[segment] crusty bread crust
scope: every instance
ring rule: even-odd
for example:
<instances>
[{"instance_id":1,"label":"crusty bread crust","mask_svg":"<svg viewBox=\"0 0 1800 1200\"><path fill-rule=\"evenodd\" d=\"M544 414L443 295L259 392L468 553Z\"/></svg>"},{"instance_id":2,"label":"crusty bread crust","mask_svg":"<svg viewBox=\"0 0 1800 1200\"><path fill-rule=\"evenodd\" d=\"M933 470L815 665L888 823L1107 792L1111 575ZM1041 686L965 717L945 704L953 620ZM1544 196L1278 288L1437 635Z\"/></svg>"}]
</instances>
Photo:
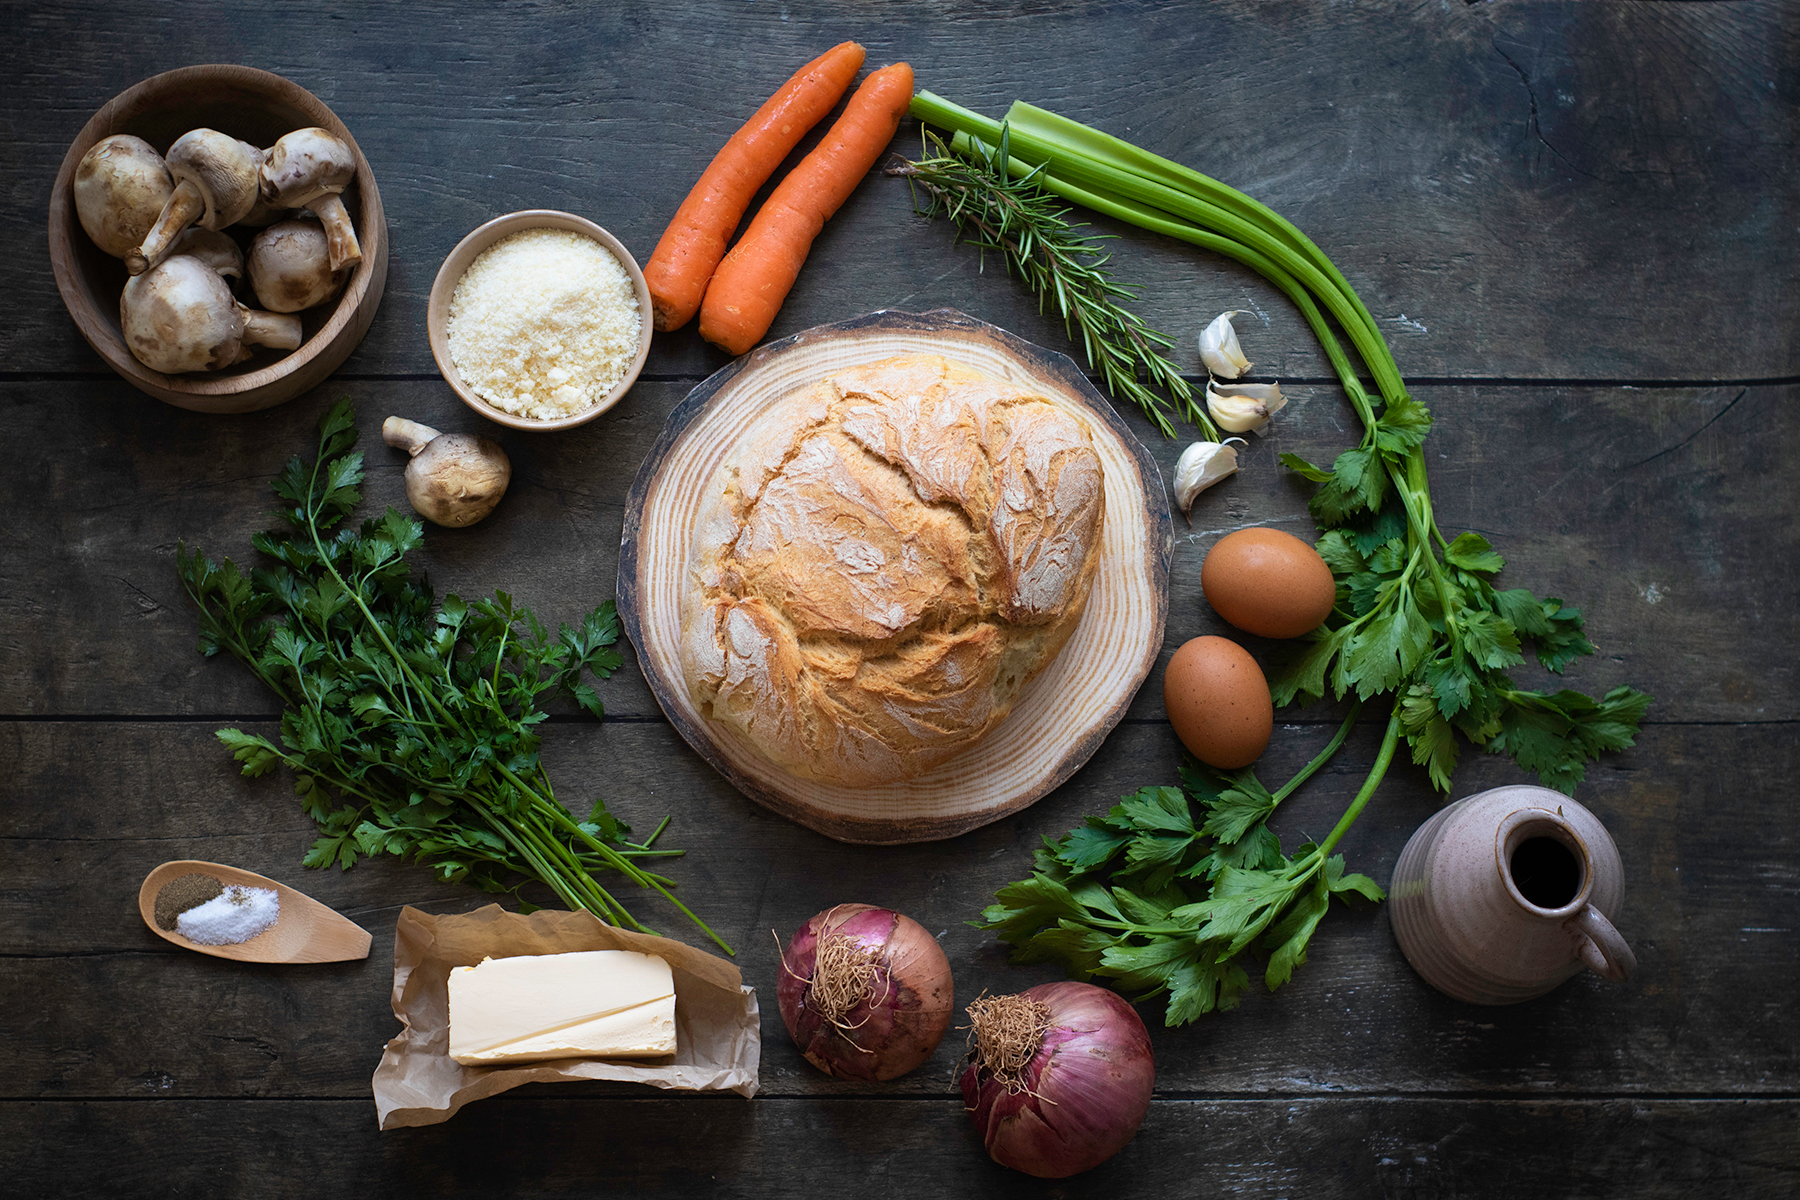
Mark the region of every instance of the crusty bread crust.
<instances>
[{"instance_id":1,"label":"crusty bread crust","mask_svg":"<svg viewBox=\"0 0 1800 1200\"><path fill-rule=\"evenodd\" d=\"M911 778L971 746L1004 719L1023 685L1054 658L1079 621L1098 561L1104 505L1102 468L1082 418L1040 397L935 355L907 355L842 371L775 406L710 480L683 607L682 659L692 697L703 714L734 729L771 761L804 778L853 786Z\"/></svg>"}]
</instances>

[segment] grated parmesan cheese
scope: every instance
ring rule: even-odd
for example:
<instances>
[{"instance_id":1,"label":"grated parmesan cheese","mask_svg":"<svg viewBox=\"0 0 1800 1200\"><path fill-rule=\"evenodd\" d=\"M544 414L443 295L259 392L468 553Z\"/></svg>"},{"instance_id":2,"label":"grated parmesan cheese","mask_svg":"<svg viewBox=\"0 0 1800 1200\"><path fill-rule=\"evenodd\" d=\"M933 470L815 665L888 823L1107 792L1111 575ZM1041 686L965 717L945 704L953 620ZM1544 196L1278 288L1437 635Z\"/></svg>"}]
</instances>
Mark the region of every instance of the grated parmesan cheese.
<instances>
[{"instance_id":1,"label":"grated parmesan cheese","mask_svg":"<svg viewBox=\"0 0 1800 1200\"><path fill-rule=\"evenodd\" d=\"M620 381L636 356L643 322L632 281L620 262L598 241L570 230L534 229L507 236L477 256L458 282L451 300L446 328L450 354L461 379L486 402L505 412L535 420L571 416L599 404Z\"/></svg>"}]
</instances>

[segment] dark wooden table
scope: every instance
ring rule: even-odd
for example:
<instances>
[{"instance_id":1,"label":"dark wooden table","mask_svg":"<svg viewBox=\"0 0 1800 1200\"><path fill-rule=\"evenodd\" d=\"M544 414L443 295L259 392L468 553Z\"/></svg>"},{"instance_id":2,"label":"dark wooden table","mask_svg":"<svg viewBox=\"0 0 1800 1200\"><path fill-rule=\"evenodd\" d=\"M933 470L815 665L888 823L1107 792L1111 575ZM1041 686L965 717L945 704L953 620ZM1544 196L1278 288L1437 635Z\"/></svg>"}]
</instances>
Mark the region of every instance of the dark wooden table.
<instances>
[{"instance_id":1,"label":"dark wooden table","mask_svg":"<svg viewBox=\"0 0 1800 1200\"><path fill-rule=\"evenodd\" d=\"M841 1195L863 1187L962 1195L1792 1196L1800 1176L1796 679L1800 285L1795 4L890 4L477 5L5 4L0 42L0 391L7 448L0 480L0 1188L13 1195ZM845 37L915 66L920 85L996 116L1017 96L1096 124L1243 187L1298 223L1338 262L1381 322L1414 393L1438 416L1428 448L1442 524L1482 532L1511 560L1506 579L1580 606L1600 652L1570 673L1584 691L1632 683L1657 697L1635 749L1600 762L1576 794L1611 827L1629 875L1621 924L1641 965L1622 987L1587 976L1517 1008L1470 1008L1430 991L1402 960L1380 907L1333 911L1291 986L1188 1028L1153 1027L1158 1100L1127 1152L1083 1178L1043 1185L987 1161L950 1086L954 1048L889 1086L834 1083L803 1062L774 1015L771 938L833 902L866 898L913 914L944 942L962 1000L1052 979L965 923L1053 837L1141 784L1173 782L1180 752L1160 705L1160 670L1089 765L1033 809L952 841L894 848L842 846L763 811L737 794L671 733L632 659L605 688L604 725L562 709L547 730L547 760L568 797L602 790L640 828L671 812L681 890L734 944L763 1004L762 1094L752 1101L595 1085L533 1086L473 1106L442 1126L379 1134L368 1080L388 1036L393 922L401 905L458 913L485 901L399 861L306 873L298 861L315 834L281 776L245 781L211 735L223 723L269 731L277 709L244 669L194 653L195 616L174 578L177 541L244 558L269 506L268 481L338 395L359 400L374 505L403 504L398 457L374 440L390 412L457 429L476 424L435 372L423 328L426 293L443 254L476 223L518 207L563 207L600 221L642 258L716 146L795 65ZM107 98L159 70L212 60L266 67L312 89L350 125L378 175L394 246L386 296L364 345L325 387L264 414L212 418L169 408L126 387L81 340L50 280L44 223L51 182L70 138ZM430 533L423 558L440 590L507 590L557 620L613 595L625 490L672 406L726 360L689 330L658 337L643 378L619 409L574 433L500 436L518 472L502 509L478 528ZM1166 649L1222 627L1198 593L1199 561L1217 533L1251 523L1309 533L1303 488L1274 462L1281 450L1330 458L1356 424L1309 333L1272 287L1217 257L1101 221L1147 321L1179 338L1184 371L1200 372L1192 338L1217 311L1236 307L1259 373L1280 378L1296 399L1177 537ZM1015 282L912 212L902 183L872 176L826 231L771 336L877 309L953 306L1057 351L1070 343ZM300 886L374 931L369 959L327 967L241 966L174 949L142 928L133 900L149 868L184 856L233 863ZM1407 836L1439 803L1419 772L1400 766L1343 845L1352 866L1385 881ZM1278 822L1289 843L1328 828L1368 768L1379 729L1367 726ZM1266 761L1277 777L1325 742L1331 714L1286 713ZM1455 794L1523 779L1510 761L1468 754ZM1180 448L1128 414L1168 476ZM639 906L669 933L699 941L663 911Z\"/></svg>"}]
</instances>

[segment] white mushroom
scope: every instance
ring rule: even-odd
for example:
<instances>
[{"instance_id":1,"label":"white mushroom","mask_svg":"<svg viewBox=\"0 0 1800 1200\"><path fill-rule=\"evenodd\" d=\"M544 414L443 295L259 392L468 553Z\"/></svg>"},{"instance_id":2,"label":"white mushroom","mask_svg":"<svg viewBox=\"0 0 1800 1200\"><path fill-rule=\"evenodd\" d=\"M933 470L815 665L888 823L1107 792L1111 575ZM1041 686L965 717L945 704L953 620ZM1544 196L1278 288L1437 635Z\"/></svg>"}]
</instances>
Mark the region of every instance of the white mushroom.
<instances>
[{"instance_id":1,"label":"white mushroom","mask_svg":"<svg viewBox=\"0 0 1800 1200\"><path fill-rule=\"evenodd\" d=\"M199 226L190 226L176 239L169 257L184 256L198 258L220 275L241 281L244 277L244 255L235 240L225 233L205 229Z\"/></svg>"},{"instance_id":2,"label":"white mushroom","mask_svg":"<svg viewBox=\"0 0 1800 1200\"><path fill-rule=\"evenodd\" d=\"M285 220L258 232L251 245L248 265L251 285L262 307L275 312L293 312L321 304L338 294L348 277L349 267L333 271L328 258L328 238L317 220Z\"/></svg>"},{"instance_id":3,"label":"white mushroom","mask_svg":"<svg viewBox=\"0 0 1800 1200\"><path fill-rule=\"evenodd\" d=\"M405 478L409 502L420 515L442 526L461 527L473 524L488 514L501 499L510 481L511 463L500 445L484 437L457 433L443 434L428 426L398 417L388 417L382 427L383 438L389 445L406 450L412 456L406 467Z\"/></svg>"},{"instance_id":4,"label":"white mushroom","mask_svg":"<svg viewBox=\"0 0 1800 1200\"><path fill-rule=\"evenodd\" d=\"M260 192L260 168L258 198L248 213L237 222L238 225L254 228L264 228L278 221L287 219L293 215L292 209L265 201Z\"/></svg>"},{"instance_id":5,"label":"white mushroom","mask_svg":"<svg viewBox=\"0 0 1800 1200\"><path fill-rule=\"evenodd\" d=\"M126 256L127 270L137 276L166 257L179 232L196 222L208 230L220 230L235 223L251 211L257 196L264 151L212 129L197 129L183 135L171 146L166 160L175 186L158 219L137 250Z\"/></svg>"},{"instance_id":6,"label":"white mushroom","mask_svg":"<svg viewBox=\"0 0 1800 1200\"><path fill-rule=\"evenodd\" d=\"M218 370L243 360L248 345L263 345L290 350L301 345L301 327L298 317L253 311L238 303L217 271L197 258L182 255L167 258L152 269L127 281L121 300L121 321L126 343L136 357L151 369L167 373Z\"/></svg>"},{"instance_id":7,"label":"white mushroom","mask_svg":"<svg viewBox=\"0 0 1800 1200\"><path fill-rule=\"evenodd\" d=\"M330 242L330 263L334 270L360 262L363 256L349 215L340 195L355 178L356 159L348 144L323 128L313 127L287 133L271 148L262 170L261 192L267 202L289 208L306 207L318 214Z\"/></svg>"},{"instance_id":8,"label":"white mushroom","mask_svg":"<svg viewBox=\"0 0 1800 1200\"><path fill-rule=\"evenodd\" d=\"M100 140L83 156L75 172L72 189L79 222L98 248L113 257L125 258L139 246L160 215L175 186L164 160L147 141L129 134L114 134Z\"/></svg>"}]
</instances>

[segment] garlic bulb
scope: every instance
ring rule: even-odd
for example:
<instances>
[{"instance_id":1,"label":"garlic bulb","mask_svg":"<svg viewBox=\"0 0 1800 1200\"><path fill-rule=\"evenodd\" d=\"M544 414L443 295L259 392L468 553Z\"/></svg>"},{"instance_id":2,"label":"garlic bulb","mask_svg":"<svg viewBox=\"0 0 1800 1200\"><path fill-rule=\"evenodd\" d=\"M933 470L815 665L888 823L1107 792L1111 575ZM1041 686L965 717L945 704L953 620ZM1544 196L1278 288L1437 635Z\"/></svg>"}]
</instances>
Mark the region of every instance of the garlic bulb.
<instances>
[{"instance_id":1,"label":"garlic bulb","mask_svg":"<svg viewBox=\"0 0 1800 1200\"><path fill-rule=\"evenodd\" d=\"M1242 444L1242 439L1228 438L1223 443L1197 442L1186 448L1177 462L1174 480L1174 493L1183 515L1189 514L1194 500L1199 493L1237 470L1237 449L1230 443L1235 442Z\"/></svg>"},{"instance_id":2,"label":"garlic bulb","mask_svg":"<svg viewBox=\"0 0 1800 1200\"><path fill-rule=\"evenodd\" d=\"M1231 310L1222 314L1211 322L1198 338L1201 358L1211 374L1228 380L1237 378L1248 371L1253 364L1243 355L1231 318L1244 310Z\"/></svg>"},{"instance_id":3,"label":"garlic bulb","mask_svg":"<svg viewBox=\"0 0 1800 1200\"><path fill-rule=\"evenodd\" d=\"M1263 435L1273 413L1281 409L1286 403L1278 384L1219 385L1209 380L1206 391L1206 401L1209 412L1220 428L1233 433L1253 432Z\"/></svg>"}]
</instances>

